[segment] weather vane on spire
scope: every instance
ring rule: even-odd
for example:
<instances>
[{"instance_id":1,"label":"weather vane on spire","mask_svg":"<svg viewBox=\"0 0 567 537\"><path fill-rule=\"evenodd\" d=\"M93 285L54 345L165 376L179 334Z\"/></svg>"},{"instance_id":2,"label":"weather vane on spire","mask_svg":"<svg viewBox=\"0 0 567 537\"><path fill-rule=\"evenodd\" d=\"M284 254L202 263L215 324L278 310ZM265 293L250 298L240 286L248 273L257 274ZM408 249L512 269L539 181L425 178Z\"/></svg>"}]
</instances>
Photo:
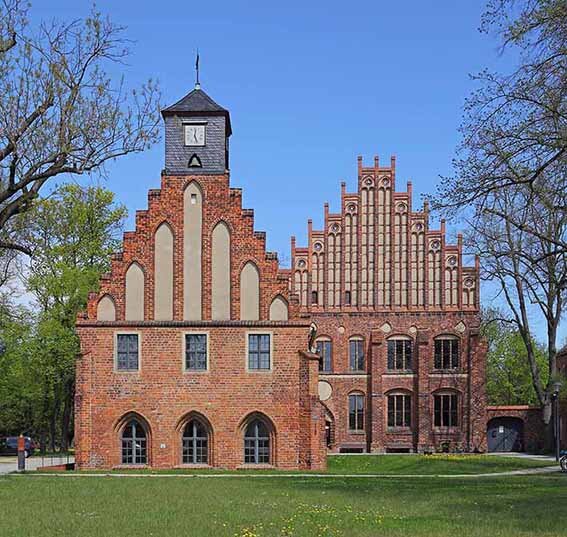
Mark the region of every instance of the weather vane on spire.
<instances>
[{"instance_id":1,"label":"weather vane on spire","mask_svg":"<svg viewBox=\"0 0 567 537\"><path fill-rule=\"evenodd\" d=\"M196 61L195 65L196 73L196 78L195 89L200 89L199 72L199 52L197 48L196 57Z\"/></svg>"}]
</instances>

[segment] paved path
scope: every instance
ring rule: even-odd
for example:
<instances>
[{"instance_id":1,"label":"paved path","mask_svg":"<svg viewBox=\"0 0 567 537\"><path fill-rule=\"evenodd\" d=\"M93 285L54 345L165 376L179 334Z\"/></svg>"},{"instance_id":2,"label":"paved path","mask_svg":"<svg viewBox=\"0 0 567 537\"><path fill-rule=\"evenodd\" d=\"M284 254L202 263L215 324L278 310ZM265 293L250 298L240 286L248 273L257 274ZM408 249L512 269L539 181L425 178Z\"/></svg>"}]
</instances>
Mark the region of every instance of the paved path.
<instances>
[{"instance_id":1,"label":"paved path","mask_svg":"<svg viewBox=\"0 0 567 537\"><path fill-rule=\"evenodd\" d=\"M116 473L106 473L68 472L62 473L48 472L27 473L24 475L56 477L110 477L159 478L275 478L290 478L301 479L308 478L343 479L401 479L445 478L451 479L499 477L510 476L526 476L540 474L560 473L559 466L550 466L548 467L525 469L501 472L474 474L325 474L305 473L287 474L283 473L261 474L238 473L234 474L184 474ZM567 480L567 474L563 474Z\"/></svg>"},{"instance_id":2,"label":"paved path","mask_svg":"<svg viewBox=\"0 0 567 537\"><path fill-rule=\"evenodd\" d=\"M74 458L72 457L67 458L67 456L62 457L56 456L47 456L43 458L40 456L32 456L26 460L26 470L35 470L40 467L64 464L74 462ZM0 475L18 471L17 470L17 457L0 457Z\"/></svg>"},{"instance_id":3,"label":"paved path","mask_svg":"<svg viewBox=\"0 0 567 537\"><path fill-rule=\"evenodd\" d=\"M512 458L527 459L549 462L551 464L557 464L555 456L547 455L543 455L531 454L519 452L493 452L485 454L488 455L486 456Z\"/></svg>"},{"instance_id":4,"label":"paved path","mask_svg":"<svg viewBox=\"0 0 567 537\"><path fill-rule=\"evenodd\" d=\"M227 473L178 474L122 473L109 473L67 472L63 473L57 472L26 474L28 475L70 477L147 477L154 478L158 477L173 478L293 478L329 478L334 479L339 478L386 479L407 478L411 479L434 478L473 478L496 477L558 473L560 471L554 457L545 455L533 455L522 453L508 453L491 453L487 455L496 457L501 456L507 458L511 457L549 462L550 466L506 471L502 472L471 474L327 474L303 473L276 473L272 474L260 473L256 474L244 473L231 474ZM74 457L46 457L42 460L41 456L35 456L26 460L26 470L35 470L42 466L50 466L74 462ZM17 471L17 457L0 457L0 475Z\"/></svg>"}]
</instances>

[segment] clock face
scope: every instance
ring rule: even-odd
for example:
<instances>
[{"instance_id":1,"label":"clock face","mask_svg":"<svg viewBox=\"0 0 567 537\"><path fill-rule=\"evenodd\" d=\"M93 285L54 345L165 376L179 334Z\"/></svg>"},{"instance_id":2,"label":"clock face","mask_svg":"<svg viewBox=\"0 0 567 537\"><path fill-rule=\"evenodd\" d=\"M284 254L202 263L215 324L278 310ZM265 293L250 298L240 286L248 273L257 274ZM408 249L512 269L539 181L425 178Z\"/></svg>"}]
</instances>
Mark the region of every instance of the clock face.
<instances>
[{"instance_id":1,"label":"clock face","mask_svg":"<svg viewBox=\"0 0 567 537\"><path fill-rule=\"evenodd\" d=\"M194 124L184 124L185 142L185 146L205 146L205 125Z\"/></svg>"}]
</instances>

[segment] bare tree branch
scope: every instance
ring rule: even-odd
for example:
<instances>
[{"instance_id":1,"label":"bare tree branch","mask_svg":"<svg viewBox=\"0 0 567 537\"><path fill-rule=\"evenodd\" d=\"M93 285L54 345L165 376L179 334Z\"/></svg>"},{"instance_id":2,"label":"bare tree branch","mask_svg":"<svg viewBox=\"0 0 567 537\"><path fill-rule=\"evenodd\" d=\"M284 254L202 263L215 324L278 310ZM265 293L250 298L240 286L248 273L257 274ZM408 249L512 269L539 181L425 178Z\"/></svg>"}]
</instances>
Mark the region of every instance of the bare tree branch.
<instances>
[{"instance_id":1,"label":"bare tree branch","mask_svg":"<svg viewBox=\"0 0 567 537\"><path fill-rule=\"evenodd\" d=\"M94 11L84 20L42 23L33 35L27 25L28 6L21 0L0 0L0 86L3 90L0 94L0 236L11 221L28 211L44 185L53 178L104 172L105 163L130 153L143 151L159 139L159 89L152 79L136 90L126 91L123 79L113 80L105 70L110 63L123 63L128 54L128 42L124 37L124 29ZM24 252L26 247L20 244L18 250ZM18 242L4 241L16 246Z\"/></svg>"}]
</instances>

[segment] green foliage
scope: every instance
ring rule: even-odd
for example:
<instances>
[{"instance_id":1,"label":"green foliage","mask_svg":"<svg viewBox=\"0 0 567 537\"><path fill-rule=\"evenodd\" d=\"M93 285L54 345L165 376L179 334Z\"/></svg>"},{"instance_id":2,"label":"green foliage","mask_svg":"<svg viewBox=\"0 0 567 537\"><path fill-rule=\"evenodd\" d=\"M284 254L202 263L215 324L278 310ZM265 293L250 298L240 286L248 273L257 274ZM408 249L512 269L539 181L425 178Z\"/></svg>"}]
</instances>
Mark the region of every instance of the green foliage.
<instances>
[{"instance_id":1,"label":"green foliage","mask_svg":"<svg viewBox=\"0 0 567 537\"><path fill-rule=\"evenodd\" d=\"M495 405L514 405L521 404L540 405L534 388L525 344L521 336L514 326L494 319L494 312L484 312L484 317L491 317L483 325L483 334L488 342L487 369L487 383L486 387L488 403ZM543 385L547 384L548 371L546 350L534 341L535 354Z\"/></svg>"},{"instance_id":2,"label":"green foliage","mask_svg":"<svg viewBox=\"0 0 567 537\"><path fill-rule=\"evenodd\" d=\"M66 447L72 435L75 360L79 352L79 344L74 327L77 313L85 307L89 291L96 290L100 276L109 269L110 254L119 247L119 236L126 214L126 208L115 203L113 193L101 187L93 186L85 187L69 184L58 189L49 198L41 200L28 213L33 224L28 231L28 240L33 252L25 288L35 296L40 307L35 314L24 308L13 309L6 306L0 309L0 337L6 349L0 357L0 434L26 432L39 439L53 450L56 445Z\"/></svg>"},{"instance_id":3,"label":"green foliage","mask_svg":"<svg viewBox=\"0 0 567 537\"><path fill-rule=\"evenodd\" d=\"M498 291L497 299L507 311L506 319L514 323L523 337L532 380L545 425L551 422L552 387L548 381L557 375L556 353L560 323L564 317L567 286L567 61L567 4L564 0L488 0L481 22L481 31L496 35L501 53L512 54L504 72L492 72L486 69L473 76L476 86L465 102L460 130L462 137L456 153L453 175L440 183L432 205L436 209L446 209L465 218L471 227L466 240L468 252L480 255L481 279L491 282ZM547 362L540 364L540 349L535 348L532 337L538 325L544 327ZM514 370L509 357L500 352L499 364L507 371ZM522 379L512 376L508 381L511 389Z\"/></svg>"},{"instance_id":4,"label":"green foliage","mask_svg":"<svg viewBox=\"0 0 567 537\"><path fill-rule=\"evenodd\" d=\"M31 260L28 289L33 292L44 309L68 324L74 324L75 313L85 307L88 292L97 288L99 277L110 268L110 255L120 247L118 233L127 214L124 206L114 204L114 193L101 187L82 187L73 183L59 188L52 196L37 203L31 214L31 240L34 254Z\"/></svg>"}]
</instances>

